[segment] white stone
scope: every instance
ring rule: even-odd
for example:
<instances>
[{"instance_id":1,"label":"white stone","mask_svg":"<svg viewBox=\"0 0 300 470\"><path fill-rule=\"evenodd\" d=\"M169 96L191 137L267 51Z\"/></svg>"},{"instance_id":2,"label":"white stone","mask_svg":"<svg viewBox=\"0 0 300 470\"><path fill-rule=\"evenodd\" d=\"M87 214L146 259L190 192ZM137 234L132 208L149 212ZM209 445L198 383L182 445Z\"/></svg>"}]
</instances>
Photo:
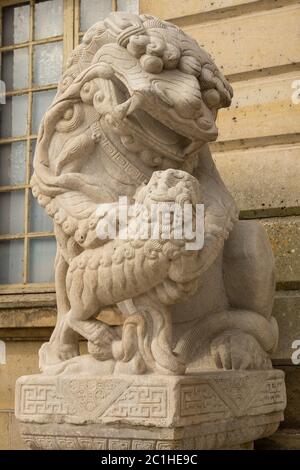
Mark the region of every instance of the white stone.
<instances>
[{"instance_id":1,"label":"white stone","mask_svg":"<svg viewBox=\"0 0 300 470\"><path fill-rule=\"evenodd\" d=\"M139 375L114 376L86 375L51 376L39 375L23 377L17 381L17 401L16 416L22 423L21 429L24 439L31 448L50 449L89 448L100 449L215 449L246 444L259 437L265 437L275 431L283 417L283 412L286 402L283 371L230 371L202 372L196 375L173 376Z\"/></svg>"},{"instance_id":2,"label":"white stone","mask_svg":"<svg viewBox=\"0 0 300 470\"><path fill-rule=\"evenodd\" d=\"M156 448L220 448L244 445L275 430L281 419L285 401L282 374L272 371L270 355L277 345L279 327L271 316L274 293L274 261L267 237L262 227L254 222L238 221L238 209L216 170L207 143L217 138L216 120L218 109L230 106L233 90L207 53L177 27L150 16L114 12L90 29L72 54L54 101L44 117L39 134L31 183L33 194L53 219L58 248L55 269L58 315L56 327L50 340L40 350L41 376L21 379L18 383L17 416L23 425L25 438L33 448L97 447L120 448L143 446L143 438ZM180 240L176 239L173 225L171 237L165 238L166 220L159 220L156 239L139 236L135 239L124 239L124 230L146 229L155 219L151 212L140 217L132 213L122 229L122 213L117 212L119 226L113 239L103 239L103 232L111 226L119 197L127 197L131 207L151 209L154 204L177 204L183 211L189 203L193 210L190 222L197 235L192 238L185 232ZM110 405L102 394L111 386L117 390L135 387L132 393L147 400L139 418L126 420L126 415L110 416ZM266 404L260 404L255 413L226 404L219 389L220 384L228 384L241 400L245 400L253 382L266 386ZM184 384L191 384L191 398L201 410L213 402L211 411L204 411L205 420L182 415L180 391ZM82 391L80 408L72 415L68 397L73 384ZM99 385L99 423L92 412L88 419L89 400ZM204 245L198 244L201 228L195 215L200 207L204 207ZM79 334L88 341L89 356L79 356ZM114 425L121 420L127 426L124 436ZM154 401L164 399L164 416L152 417L163 408ZM280 402L277 402L277 382L269 377L278 377ZM153 413L146 403L154 399ZM192 250L186 249L190 242L195 243Z\"/></svg>"}]
</instances>

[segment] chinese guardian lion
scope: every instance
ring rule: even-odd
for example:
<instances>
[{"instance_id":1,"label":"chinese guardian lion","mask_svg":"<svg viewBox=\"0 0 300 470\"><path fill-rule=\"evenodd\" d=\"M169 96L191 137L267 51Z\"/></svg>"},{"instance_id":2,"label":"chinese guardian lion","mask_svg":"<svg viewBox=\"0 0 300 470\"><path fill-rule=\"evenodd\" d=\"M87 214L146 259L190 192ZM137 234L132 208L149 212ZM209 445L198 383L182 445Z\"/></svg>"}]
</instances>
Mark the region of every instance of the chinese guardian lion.
<instances>
[{"instance_id":1,"label":"chinese guardian lion","mask_svg":"<svg viewBox=\"0 0 300 470\"><path fill-rule=\"evenodd\" d=\"M204 370L271 369L270 355L276 346L278 334L276 321L271 316L274 291L274 261L265 232L257 222L239 221L237 206L219 176L208 147L217 137L216 117L220 108L230 106L233 93L231 87L208 54L192 39L176 26L151 16L118 12L95 24L85 35L82 42L73 52L53 103L46 113L40 127L32 180L32 190L39 203L53 219L57 246L55 273L58 315L55 329L50 340L40 349L40 366L45 373L54 373L94 367L102 374L182 374ZM99 239L96 227L105 214L98 210L100 205L110 206L125 195L132 204L150 205L156 201L192 205L194 215L196 204L204 204L204 244L201 249L185 250L185 239L124 239L118 235L113 239ZM79 356L79 341L82 336L87 340L89 354Z\"/></svg>"}]
</instances>

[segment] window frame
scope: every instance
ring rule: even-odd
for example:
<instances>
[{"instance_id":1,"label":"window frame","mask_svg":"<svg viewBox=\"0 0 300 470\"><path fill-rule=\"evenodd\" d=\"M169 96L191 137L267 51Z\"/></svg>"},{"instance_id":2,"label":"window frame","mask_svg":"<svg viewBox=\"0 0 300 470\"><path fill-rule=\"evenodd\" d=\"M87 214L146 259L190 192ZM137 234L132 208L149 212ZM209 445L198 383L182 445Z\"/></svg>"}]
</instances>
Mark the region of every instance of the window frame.
<instances>
[{"instance_id":1,"label":"window frame","mask_svg":"<svg viewBox=\"0 0 300 470\"><path fill-rule=\"evenodd\" d=\"M74 8L74 0L63 0L63 32L61 35L35 40L34 37L34 20L35 0L0 0L0 27L2 28L3 9L10 6L15 6L22 4L30 6L29 21L29 36L28 41L17 44L2 46L2 29L1 34L0 54L18 49L23 49L28 48L28 62L29 78L27 87L14 90L8 90L5 94L6 98L10 98L16 96L26 96L28 100L27 125L26 134L20 136L0 137L0 145L11 144L15 142L24 142L26 146L25 159L25 180L24 184L12 184L5 186L0 186L0 193L10 193L20 190L24 191L24 232L20 233L8 234L0 235L0 241L24 240L23 259L23 283L0 284L0 294L18 293L47 292L55 292L54 283L29 283L29 248L30 240L45 238L54 238L54 232L32 232L30 229L30 171L32 146L37 138L37 134L32 132L32 113L34 93L37 92L57 90L57 84L37 85L33 85L33 52L34 46L61 42L63 47L63 68L65 68L67 58L74 46L73 14Z\"/></svg>"},{"instance_id":2,"label":"window frame","mask_svg":"<svg viewBox=\"0 0 300 470\"><path fill-rule=\"evenodd\" d=\"M23 283L13 284L4 284L0 285L0 306L1 304L1 296L7 300L7 295L26 294L43 294L47 295L55 292L55 286L54 282L48 283L29 283L29 244L31 239L40 238L54 237L54 232L30 232L30 208L29 204L31 187L30 182L31 146L37 138L37 134L28 133L31 128L32 111L33 93L38 91L53 90L57 89L57 84L38 86L33 86L33 49L35 45L47 44L62 41L63 45L63 70L65 70L68 57L75 47L79 45L86 31L81 31L80 24L80 0L63 0L63 34L61 35L38 40L34 40L34 12L36 0L0 0L0 57L3 52L7 52L16 49L28 47L29 63L29 81L30 87L5 92L7 98L26 94L28 97L27 135L22 136L0 138L0 144L3 145L21 141L26 143L25 167L26 175L26 179L25 184L18 185L0 186L0 192L10 192L20 190L24 190L24 233L0 235L0 240L24 240ZM29 41L15 45L2 46L2 26L3 8L20 5L18 4L26 4L30 5L30 10ZM112 7L112 11L117 11L117 0L111 0Z\"/></svg>"}]
</instances>

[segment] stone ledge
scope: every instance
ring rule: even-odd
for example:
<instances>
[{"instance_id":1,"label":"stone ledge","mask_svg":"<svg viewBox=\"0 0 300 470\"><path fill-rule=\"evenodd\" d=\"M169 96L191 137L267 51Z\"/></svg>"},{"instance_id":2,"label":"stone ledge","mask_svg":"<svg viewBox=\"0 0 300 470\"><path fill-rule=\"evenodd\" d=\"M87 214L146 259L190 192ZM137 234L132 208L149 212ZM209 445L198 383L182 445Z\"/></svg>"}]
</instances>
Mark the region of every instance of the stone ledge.
<instances>
[{"instance_id":1,"label":"stone ledge","mask_svg":"<svg viewBox=\"0 0 300 470\"><path fill-rule=\"evenodd\" d=\"M92 424L81 426L66 424L61 425L47 424L40 425L36 424L22 423L20 429L23 440L28 447L33 450L43 449L48 450L191 450L238 449L244 446L251 449L251 443L256 439L273 434L277 430L279 422L282 418L282 413L275 413L269 416L241 418L237 421L224 421L217 424L213 423L208 427L196 425L183 428L172 429L148 427L131 427L119 425L107 426Z\"/></svg>"}]
</instances>

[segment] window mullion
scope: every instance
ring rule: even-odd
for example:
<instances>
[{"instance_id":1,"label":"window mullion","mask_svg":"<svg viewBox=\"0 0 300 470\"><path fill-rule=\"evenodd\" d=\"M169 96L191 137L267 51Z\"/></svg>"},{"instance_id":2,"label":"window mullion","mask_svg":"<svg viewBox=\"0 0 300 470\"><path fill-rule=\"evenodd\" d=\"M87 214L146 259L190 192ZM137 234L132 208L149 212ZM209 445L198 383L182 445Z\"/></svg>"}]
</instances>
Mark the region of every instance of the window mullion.
<instances>
[{"instance_id":1,"label":"window mullion","mask_svg":"<svg viewBox=\"0 0 300 470\"><path fill-rule=\"evenodd\" d=\"M25 235L24 242L24 262L23 281L25 284L28 282L29 260L29 240L27 235L30 230L29 228L30 222L30 189L27 187L25 190L25 199L24 222L24 231ZM32 105L33 95L32 91L29 91L28 96L28 110L27 133L26 162L26 184L28 185L30 181L30 163L31 141L29 137L31 135L32 125ZM34 29L34 14L35 2L34 0L30 0L30 23L29 50L29 88L32 89L33 85L33 51Z\"/></svg>"},{"instance_id":2,"label":"window mullion","mask_svg":"<svg viewBox=\"0 0 300 470\"><path fill-rule=\"evenodd\" d=\"M42 99L36 101L37 92L52 90L58 85L49 79L49 84L39 83L38 74L35 77L34 54L38 47L45 44L59 42L63 45L64 65L66 65L67 58L73 50L75 39L74 35L75 7L75 0L63 0L63 11L64 31L57 27L52 27L57 36L51 36L52 30L47 31L47 37L43 38L43 32L37 32L42 29L37 27L37 14L42 15L36 6L38 0L0 0L0 30L3 26L3 21L2 11L3 7L8 7L20 4L29 5L29 13L27 8L27 35L20 37L21 42L12 43L15 39L7 39L3 47L2 38L2 31L0 31L0 62L3 54L14 53L16 49L28 48L28 86L17 89L11 88L6 94L8 100L20 95L25 95L27 102L27 113L22 131L22 135L13 136L4 134L0 136L0 145L7 145L22 141L25 145L22 153L25 165L24 183L20 185L1 186L0 193L17 191L21 191L24 195L24 214L21 219L24 224L24 231L15 230L11 233L0 234L1 243L12 242L19 240L18 245L22 244L22 262L18 266L18 275L17 284L8 280L11 284L0 284L0 294L6 291L14 292L17 288L22 292L32 291L36 292L45 290L54 291L54 284L46 281L51 276L45 275L45 282L41 282L35 272L36 266L31 270L31 250L35 247L35 264L37 259L37 254L44 250L52 256L53 246L52 242L54 235L53 231L35 231L30 219L32 218L30 181L31 173L31 164L34 141L37 137L34 126L33 120L35 113L39 111L39 107L44 106ZM45 17L47 13L44 8L44 16L41 20L46 21ZM38 225L37 230L44 226ZM45 240L45 244L38 241ZM23 266L23 275L20 274ZM12 213L11 217L17 216ZM21 255L17 257L20 261Z\"/></svg>"},{"instance_id":3,"label":"window mullion","mask_svg":"<svg viewBox=\"0 0 300 470\"><path fill-rule=\"evenodd\" d=\"M74 48L78 46L79 44L80 23L80 0L74 0Z\"/></svg>"},{"instance_id":4,"label":"window mullion","mask_svg":"<svg viewBox=\"0 0 300 470\"><path fill-rule=\"evenodd\" d=\"M68 58L74 48L74 43L75 33L74 28L75 8L75 4L74 0L64 0L64 40L63 38L64 44L64 69L65 71Z\"/></svg>"}]
</instances>

